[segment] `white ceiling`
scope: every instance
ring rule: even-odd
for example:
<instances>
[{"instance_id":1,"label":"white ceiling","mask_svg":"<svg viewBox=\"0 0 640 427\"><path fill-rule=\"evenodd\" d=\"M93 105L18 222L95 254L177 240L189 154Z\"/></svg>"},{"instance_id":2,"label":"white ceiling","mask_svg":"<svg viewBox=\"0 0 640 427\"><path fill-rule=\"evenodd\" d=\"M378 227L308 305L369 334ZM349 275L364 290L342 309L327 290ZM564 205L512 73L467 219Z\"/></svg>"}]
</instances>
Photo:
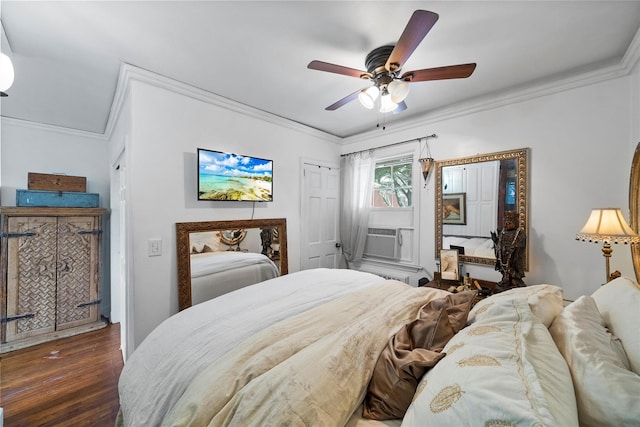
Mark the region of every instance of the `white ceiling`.
<instances>
[{"instance_id":1,"label":"white ceiling","mask_svg":"<svg viewBox=\"0 0 640 427\"><path fill-rule=\"evenodd\" d=\"M1 102L2 116L104 134L115 92L121 63L127 63L336 136L347 137L372 130L378 122L397 123L471 100L484 99L516 89L620 64L640 27L640 1L432 1L410 2L386 1L136 1L1 1L0 12L16 73L15 82ZM441 17L403 67L403 71L473 62L478 63L475 73L467 79L412 83L404 113L383 115L363 108L356 100L333 112L324 108L369 83L356 78L307 69L307 64L315 59L364 70L364 57L375 47L396 42L415 9L426 9L437 13Z\"/></svg>"}]
</instances>

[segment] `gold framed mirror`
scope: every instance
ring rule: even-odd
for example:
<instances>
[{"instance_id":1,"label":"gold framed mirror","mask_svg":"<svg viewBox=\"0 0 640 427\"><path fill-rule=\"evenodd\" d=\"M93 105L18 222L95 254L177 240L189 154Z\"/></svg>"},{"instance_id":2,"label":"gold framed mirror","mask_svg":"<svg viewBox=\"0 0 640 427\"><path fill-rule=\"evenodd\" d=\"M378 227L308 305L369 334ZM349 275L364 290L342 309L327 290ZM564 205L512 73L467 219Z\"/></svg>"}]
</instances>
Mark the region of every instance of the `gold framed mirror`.
<instances>
[{"instance_id":1,"label":"gold framed mirror","mask_svg":"<svg viewBox=\"0 0 640 427\"><path fill-rule=\"evenodd\" d=\"M490 233L503 227L504 212L517 211L519 224L528 237L528 148L512 150L439 161L435 163L436 175L435 216L435 253L437 258L442 249L459 249L459 262L485 265L495 265L496 259ZM525 268L528 272L528 242L527 238L525 254ZM464 203L464 206L456 206L455 203ZM463 217L460 212L466 212Z\"/></svg>"},{"instance_id":2,"label":"gold framed mirror","mask_svg":"<svg viewBox=\"0 0 640 427\"><path fill-rule=\"evenodd\" d=\"M178 276L178 289L179 311L192 306L192 284L191 257L194 255L198 256L198 245L192 244L193 236L201 234L211 234L220 237L229 231L241 231L243 246L250 248L250 252L256 254L264 254L276 264L280 276L288 273L287 238L286 218L277 219L234 220L224 221L209 221L176 223L177 268ZM229 251L229 246L220 239L223 244L223 248L216 249L214 244L199 244L204 252ZM241 251L248 252L249 248ZM239 233L232 233L232 237ZM237 252L236 248L231 251Z\"/></svg>"},{"instance_id":3,"label":"gold framed mirror","mask_svg":"<svg viewBox=\"0 0 640 427\"><path fill-rule=\"evenodd\" d=\"M640 222L640 195L638 194L640 191L640 142L636 148L632 163L630 175L629 194L630 220L630 227L637 233L639 232ZM631 247L632 258L637 281L640 283L640 244L632 242Z\"/></svg>"}]
</instances>

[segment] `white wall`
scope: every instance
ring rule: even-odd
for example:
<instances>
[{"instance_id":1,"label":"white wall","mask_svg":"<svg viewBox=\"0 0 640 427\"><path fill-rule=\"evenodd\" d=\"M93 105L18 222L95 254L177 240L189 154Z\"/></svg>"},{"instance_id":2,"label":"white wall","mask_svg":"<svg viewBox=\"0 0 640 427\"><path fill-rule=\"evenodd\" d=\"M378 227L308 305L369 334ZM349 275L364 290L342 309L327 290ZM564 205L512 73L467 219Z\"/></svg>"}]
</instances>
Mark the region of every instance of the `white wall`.
<instances>
[{"instance_id":1,"label":"white wall","mask_svg":"<svg viewBox=\"0 0 640 427\"><path fill-rule=\"evenodd\" d=\"M5 118L2 118L0 141L1 160L0 169L0 200L3 206L16 206L16 189L28 189L28 172L64 174L74 176L82 176L87 178L87 192L100 194L99 206L108 209L110 205L109 188L109 170L105 160L107 158L108 146L107 140L101 135L42 125ZM104 215L102 242L102 316L110 316L110 275L108 242L109 238L109 214Z\"/></svg>"},{"instance_id":2,"label":"white wall","mask_svg":"<svg viewBox=\"0 0 640 427\"><path fill-rule=\"evenodd\" d=\"M526 147L531 147L529 177L530 199L529 219L530 269L525 278L527 284L552 283L563 287L568 298L574 299L579 295L592 293L605 280L605 268L600 246L576 241L574 236L584 224L592 208L614 206L628 213L628 184L630 169L629 147L631 138L632 120L630 113L632 77L623 77L514 104L438 121L426 119L423 125L394 132L392 126L387 126L387 131L371 134L367 141L361 138L340 148L343 153L436 133L438 138L429 140L432 156L439 160ZM420 197L420 260L430 276L435 269L434 224L434 175ZM624 275L634 276L629 247L615 246L611 268L619 269ZM496 281L501 277L492 267L471 266L467 269L473 277Z\"/></svg>"},{"instance_id":3,"label":"white wall","mask_svg":"<svg viewBox=\"0 0 640 427\"><path fill-rule=\"evenodd\" d=\"M336 162L338 158L338 145L315 136L226 109L212 104L133 80L130 89L131 137L127 147L127 166L130 220L128 225L132 238L131 262L133 294L133 332L136 347L152 329L178 309L175 240L175 222L286 217L289 249L289 272L299 271L300 221L300 158L315 159L327 162ZM231 152L274 160L274 201L269 203L202 202L196 201L196 151L198 147ZM147 241L152 238L162 238L163 254L157 257L147 257Z\"/></svg>"},{"instance_id":4,"label":"white wall","mask_svg":"<svg viewBox=\"0 0 640 427\"><path fill-rule=\"evenodd\" d=\"M109 144L102 135L95 135L85 132L79 132L48 126L41 126L2 117L1 140L1 198L2 206L16 206L16 189L27 189L28 179L28 172L57 173L75 176L83 176L87 178L87 192L100 193L100 206L109 208L109 176L108 167L105 161Z\"/></svg>"}]
</instances>

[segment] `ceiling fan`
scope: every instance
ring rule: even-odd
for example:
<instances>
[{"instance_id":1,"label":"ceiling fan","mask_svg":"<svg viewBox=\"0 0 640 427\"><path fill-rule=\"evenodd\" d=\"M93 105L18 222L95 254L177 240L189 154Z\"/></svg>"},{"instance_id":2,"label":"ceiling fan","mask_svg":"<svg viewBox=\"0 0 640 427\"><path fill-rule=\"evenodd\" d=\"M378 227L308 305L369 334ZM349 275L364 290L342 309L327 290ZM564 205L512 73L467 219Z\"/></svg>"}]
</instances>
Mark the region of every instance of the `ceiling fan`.
<instances>
[{"instance_id":1,"label":"ceiling fan","mask_svg":"<svg viewBox=\"0 0 640 427\"><path fill-rule=\"evenodd\" d=\"M400 74L403 65L436 22L440 16L433 12L422 10L415 10L396 44L377 47L367 55L365 61L366 71L351 68L316 60L310 62L307 68L316 70L340 74L372 81L374 85L356 91L324 109L333 111L358 98L363 106L369 109L375 107L378 96L380 99L380 112L384 113L389 112L398 113L408 108L404 101L409 92L409 83L438 80L464 78L470 77L477 65L472 63L409 71Z\"/></svg>"}]
</instances>

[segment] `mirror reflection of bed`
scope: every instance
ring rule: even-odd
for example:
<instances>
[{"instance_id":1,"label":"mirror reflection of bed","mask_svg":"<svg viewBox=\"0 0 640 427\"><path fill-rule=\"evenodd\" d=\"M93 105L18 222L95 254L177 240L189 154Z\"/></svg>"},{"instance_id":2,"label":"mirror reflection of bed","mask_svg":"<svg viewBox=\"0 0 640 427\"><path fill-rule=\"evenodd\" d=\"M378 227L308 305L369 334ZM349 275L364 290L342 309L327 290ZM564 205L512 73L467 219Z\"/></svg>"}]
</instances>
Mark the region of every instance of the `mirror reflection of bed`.
<instances>
[{"instance_id":1,"label":"mirror reflection of bed","mask_svg":"<svg viewBox=\"0 0 640 427\"><path fill-rule=\"evenodd\" d=\"M286 218L270 218L266 219L207 221L176 223L176 237L179 310L183 310L193 305L229 292L288 273Z\"/></svg>"},{"instance_id":2,"label":"mirror reflection of bed","mask_svg":"<svg viewBox=\"0 0 640 427\"><path fill-rule=\"evenodd\" d=\"M191 297L193 305L200 303L237 289L280 276L279 259L279 245L277 227L264 227L259 228L221 230L189 233L189 253L191 280Z\"/></svg>"}]
</instances>

